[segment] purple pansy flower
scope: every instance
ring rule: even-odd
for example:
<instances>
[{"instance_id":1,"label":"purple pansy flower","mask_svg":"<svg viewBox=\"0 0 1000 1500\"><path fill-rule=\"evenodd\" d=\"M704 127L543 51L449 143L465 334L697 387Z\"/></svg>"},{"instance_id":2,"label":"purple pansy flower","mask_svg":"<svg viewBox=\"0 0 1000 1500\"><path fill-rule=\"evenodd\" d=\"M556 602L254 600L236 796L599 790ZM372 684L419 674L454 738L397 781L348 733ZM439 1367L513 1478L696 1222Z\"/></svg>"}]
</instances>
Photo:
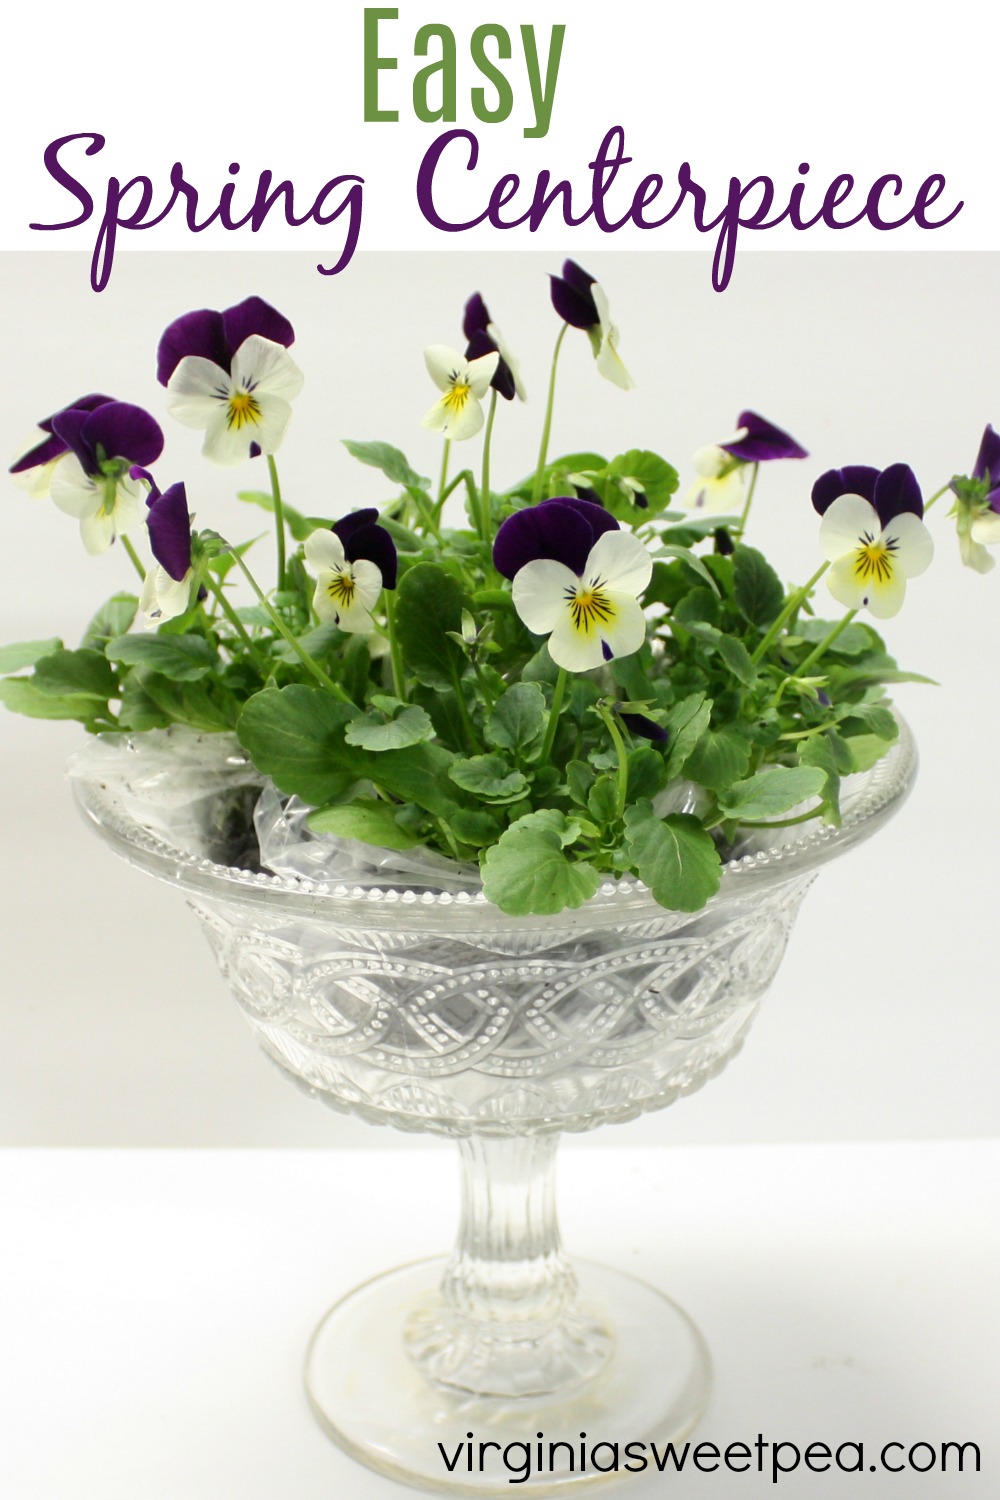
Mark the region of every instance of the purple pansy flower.
<instances>
[{"instance_id":1,"label":"purple pansy flower","mask_svg":"<svg viewBox=\"0 0 1000 1500\"><path fill-rule=\"evenodd\" d=\"M731 456L749 464L784 459L805 459L809 454L790 435L753 411L747 410L740 413L737 422L738 430L734 437L718 445Z\"/></svg>"},{"instance_id":2,"label":"purple pansy flower","mask_svg":"<svg viewBox=\"0 0 1000 1500\"><path fill-rule=\"evenodd\" d=\"M922 520L923 503L919 485L910 467L898 463L882 471L865 466L853 466L825 472L815 483L812 494L813 507L823 516L819 541L830 566L826 576L831 595L852 611L864 607L879 619L896 615L904 600L907 579L925 572L933 557L933 542Z\"/></svg>"},{"instance_id":3,"label":"purple pansy flower","mask_svg":"<svg viewBox=\"0 0 1000 1500\"><path fill-rule=\"evenodd\" d=\"M221 312L203 309L184 315L170 325L161 338L157 355L157 378L168 388L168 409L183 424L206 430L203 453L217 464L231 465L262 453L274 453L280 445L291 417L291 402L302 388L303 375L286 351L295 338L292 326L286 318L257 296Z\"/></svg>"},{"instance_id":4,"label":"purple pansy flower","mask_svg":"<svg viewBox=\"0 0 1000 1500\"><path fill-rule=\"evenodd\" d=\"M39 421L37 425L45 437L13 463L8 471L13 475L27 474L31 471L46 468L69 451L68 444L54 432L53 423L56 418L71 410L90 412L102 405L111 403L114 399L103 394L91 393L74 400L54 414ZM31 484L35 493L48 493L48 473L41 482Z\"/></svg>"},{"instance_id":5,"label":"purple pansy flower","mask_svg":"<svg viewBox=\"0 0 1000 1500\"><path fill-rule=\"evenodd\" d=\"M308 537L304 545L305 558L318 573L313 606L320 620L336 622L343 631L369 634L375 629L371 611L382 588L395 589L397 574L397 557L395 545L388 531L377 524L378 511L373 507L350 514L327 529L317 530Z\"/></svg>"},{"instance_id":6,"label":"purple pansy flower","mask_svg":"<svg viewBox=\"0 0 1000 1500\"><path fill-rule=\"evenodd\" d=\"M511 401L516 395L522 400L526 400L526 393L521 381L517 363L492 319L481 294L477 292L466 302L463 320L463 332L467 342L465 357L470 362L495 351L500 357L490 384L504 399Z\"/></svg>"},{"instance_id":7,"label":"purple pansy flower","mask_svg":"<svg viewBox=\"0 0 1000 1500\"><path fill-rule=\"evenodd\" d=\"M582 499L557 497L514 513L501 526L494 543L494 564L502 575L513 579L512 599L518 615L532 633L549 636L548 649L555 664L569 671L587 671L614 658L635 653L645 640L645 620L637 599L650 582L653 562L642 544L633 534L621 530L607 511Z\"/></svg>"},{"instance_id":8,"label":"purple pansy flower","mask_svg":"<svg viewBox=\"0 0 1000 1500\"><path fill-rule=\"evenodd\" d=\"M51 497L58 508L80 520L81 537L88 552L95 554L105 551L118 535L125 534L143 519L142 491L129 472L134 465L151 465L163 450L163 433L153 417L142 408L123 402L106 402L89 411L70 407L52 417L53 434L66 446L66 451L56 464L51 477Z\"/></svg>"},{"instance_id":9,"label":"purple pansy flower","mask_svg":"<svg viewBox=\"0 0 1000 1500\"><path fill-rule=\"evenodd\" d=\"M611 318L607 295L598 282L574 261L568 259L563 263L561 276L550 275L550 290L553 307L567 325L586 331L591 342L599 373L622 389L629 390L633 383L618 353L619 333Z\"/></svg>"},{"instance_id":10,"label":"purple pansy flower","mask_svg":"<svg viewBox=\"0 0 1000 1500\"><path fill-rule=\"evenodd\" d=\"M157 623L183 614L188 608L193 573L192 558L191 521L184 483L176 483L161 493L151 473L136 465L131 471L131 478L146 481L150 488L146 498L148 535L155 563L147 572L140 601L140 609L150 623Z\"/></svg>"}]
</instances>

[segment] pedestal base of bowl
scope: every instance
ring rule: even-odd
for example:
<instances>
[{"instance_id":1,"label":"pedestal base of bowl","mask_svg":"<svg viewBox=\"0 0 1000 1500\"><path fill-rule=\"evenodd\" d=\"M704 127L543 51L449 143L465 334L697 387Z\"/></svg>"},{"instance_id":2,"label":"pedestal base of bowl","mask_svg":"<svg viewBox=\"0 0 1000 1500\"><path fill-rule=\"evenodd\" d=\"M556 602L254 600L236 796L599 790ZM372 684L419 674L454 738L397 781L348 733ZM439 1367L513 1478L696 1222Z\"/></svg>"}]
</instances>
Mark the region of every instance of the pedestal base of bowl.
<instances>
[{"instance_id":1,"label":"pedestal base of bowl","mask_svg":"<svg viewBox=\"0 0 1000 1500\"><path fill-rule=\"evenodd\" d=\"M649 1469L655 1468L651 1444L662 1454L667 1443L683 1441L708 1407L712 1364L703 1337L684 1312L655 1288L618 1271L584 1262L575 1263L581 1304L610 1336L608 1355L598 1373L581 1386L553 1395L485 1397L428 1380L407 1353L407 1331L423 1309L434 1310L448 1263L442 1256L381 1275L351 1292L328 1312L313 1336L306 1359L305 1382L311 1406L327 1434L352 1457L390 1478L441 1493L510 1496L513 1485L534 1495L554 1494L610 1482L626 1473L626 1444L633 1444L632 1472L644 1453Z\"/></svg>"}]
</instances>

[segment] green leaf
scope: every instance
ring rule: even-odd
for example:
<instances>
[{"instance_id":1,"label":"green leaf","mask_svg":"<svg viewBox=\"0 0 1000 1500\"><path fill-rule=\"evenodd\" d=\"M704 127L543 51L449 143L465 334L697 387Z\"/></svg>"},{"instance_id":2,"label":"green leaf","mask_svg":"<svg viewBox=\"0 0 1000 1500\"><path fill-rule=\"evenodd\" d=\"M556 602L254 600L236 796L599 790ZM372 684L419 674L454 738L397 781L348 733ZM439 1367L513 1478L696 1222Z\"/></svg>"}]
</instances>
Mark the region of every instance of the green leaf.
<instances>
[{"instance_id":1,"label":"green leaf","mask_svg":"<svg viewBox=\"0 0 1000 1500\"><path fill-rule=\"evenodd\" d=\"M667 783L667 770L664 755L648 746L641 746L629 752L627 759L628 775L626 799L629 804L644 798L653 798Z\"/></svg>"},{"instance_id":2,"label":"green leaf","mask_svg":"<svg viewBox=\"0 0 1000 1500\"><path fill-rule=\"evenodd\" d=\"M118 694L117 678L104 654L98 650L82 649L74 650L60 649L36 662L33 681L40 691L57 695L81 693L96 697L105 703Z\"/></svg>"},{"instance_id":3,"label":"green leaf","mask_svg":"<svg viewBox=\"0 0 1000 1500\"><path fill-rule=\"evenodd\" d=\"M105 649L105 655L112 661L119 661L128 666L143 667L173 681L196 681L214 671L218 665L218 656L207 640L199 635L131 634L119 637L109 642Z\"/></svg>"},{"instance_id":4,"label":"green leaf","mask_svg":"<svg viewBox=\"0 0 1000 1500\"><path fill-rule=\"evenodd\" d=\"M680 774L686 760L696 744L708 728L711 718L712 704L702 692L686 696L668 712L665 725L669 736L669 748L667 758L667 771L668 779Z\"/></svg>"},{"instance_id":5,"label":"green leaf","mask_svg":"<svg viewBox=\"0 0 1000 1500\"><path fill-rule=\"evenodd\" d=\"M594 895L601 883L601 875L587 862L572 862L563 850L574 830L561 814L552 810L543 810L521 818L507 829L496 844L486 850L482 863L483 885L487 898L504 911L513 915L553 915L567 908L575 908Z\"/></svg>"},{"instance_id":6,"label":"green leaf","mask_svg":"<svg viewBox=\"0 0 1000 1500\"><path fill-rule=\"evenodd\" d=\"M741 613L753 625L764 627L770 624L780 612L785 600L784 590L778 576L760 552L743 544L737 544L733 553L734 587L734 599Z\"/></svg>"},{"instance_id":7,"label":"green leaf","mask_svg":"<svg viewBox=\"0 0 1000 1500\"><path fill-rule=\"evenodd\" d=\"M603 828L613 823L618 817L618 802L617 779L613 775L605 774L597 778L588 796L587 807L596 825Z\"/></svg>"},{"instance_id":8,"label":"green leaf","mask_svg":"<svg viewBox=\"0 0 1000 1500\"><path fill-rule=\"evenodd\" d=\"M659 455L649 450L633 449L614 458L610 463L591 475L591 486L612 513L633 523L659 513L665 508L678 486L678 472ZM641 507L633 496L637 493L646 504Z\"/></svg>"},{"instance_id":9,"label":"green leaf","mask_svg":"<svg viewBox=\"0 0 1000 1500\"><path fill-rule=\"evenodd\" d=\"M728 635L721 635L716 645L719 654L734 677L745 686L751 686L756 679L757 670L744 643L736 637Z\"/></svg>"},{"instance_id":10,"label":"green leaf","mask_svg":"<svg viewBox=\"0 0 1000 1500\"><path fill-rule=\"evenodd\" d=\"M367 714L350 722L345 729L345 743L376 752L402 748L432 739L435 733L433 723L424 709L417 706L406 707L396 718L386 719L376 714Z\"/></svg>"},{"instance_id":11,"label":"green leaf","mask_svg":"<svg viewBox=\"0 0 1000 1500\"><path fill-rule=\"evenodd\" d=\"M650 801L643 799L626 811L626 840L636 872L659 904L670 909L685 911L699 910L718 891L721 880L721 859L713 841L696 817L686 814L673 814L665 819L656 817Z\"/></svg>"},{"instance_id":12,"label":"green leaf","mask_svg":"<svg viewBox=\"0 0 1000 1500\"><path fill-rule=\"evenodd\" d=\"M437 563L417 563L402 575L398 585L395 619L397 637L407 668L427 687L450 688L461 675L468 663L465 654L448 633L461 633L462 613L469 603L458 581Z\"/></svg>"},{"instance_id":13,"label":"green leaf","mask_svg":"<svg viewBox=\"0 0 1000 1500\"><path fill-rule=\"evenodd\" d=\"M675 544L664 544L652 555L657 558L672 558L682 563L718 595L719 589L715 579L701 558L685 547ZM647 602L653 602L647 596Z\"/></svg>"},{"instance_id":14,"label":"green leaf","mask_svg":"<svg viewBox=\"0 0 1000 1500\"><path fill-rule=\"evenodd\" d=\"M171 716L160 707L149 694L142 681L142 675L136 671L126 675L121 691L121 702L118 717L121 728L136 731L168 727L172 721Z\"/></svg>"},{"instance_id":15,"label":"green leaf","mask_svg":"<svg viewBox=\"0 0 1000 1500\"><path fill-rule=\"evenodd\" d=\"M78 720L87 725L107 717L107 704L105 699L86 694L56 695L39 690L30 678L9 677L0 681L0 700L10 710L32 718L59 720Z\"/></svg>"},{"instance_id":16,"label":"green leaf","mask_svg":"<svg viewBox=\"0 0 1000 1500\"><path fill-rule=\"evenodd\" d=\"M845 627L840 633L830 648L831 653L849 657L856 657L872 648L872 632L863 624L855 622ZM824 640L834 627L835 622L812 618L799 621L794 630L794 636L813 646Z\"/></svg>"},{"instance_id":17,"label":"green leaf","mask_svg":"<svg viewBox=\"0 0 1000 1500\"><path fill-rule=\"evenodd\" d=\"M823 774L825 779L822 789L822 796L829 809L829 821L839 825L840 821L839 793L840 789L841 772L836 751L828 734L824 733L805 741L800 752L800 761L802 765L818 768Z\"/></svg>"},{"instance_id":18,"label":"green leaf","mask_svg":"<svg viewBox=\"0 0 1000 1500\"><path fill-rule=\"evenodd\" d=\"M899 731L898 723L890 709L881 704L871 703L860 703L846 707L838 716L844 734L850 738L852 731L847 726L856 723L860 724L867 732L883 740L892 741L898 737Z\"/></svg>"},{"instance_id":19,"label":"green leaf","mask_svg":"<svg viewBox=\"0 0 1000 1500\"><path fill-rule=\"evenodd\" d=\"M828 773L819 766L801 765L796 767L771 767L758 772L753 776L730 787L727 792L719 797L719 808L728 816L744 821L760 821L781 815L823 793Z\"/></svg>"},{"instance_id":20,"label":"green leaf","mask_svg":"<svg viewBox=\"0 0 1000 1500\"><path fill-rule=\"evenodd\" d=\"M533 682L519 682L508 688L498 700L486 723L485 732L486 742L497 748L512 751L516 758L534 759L541 747L546 726L545 700L540 686Z\"/></svg>"},{"instance_id":21,"label":"green leaf","mask_svg":"<svg viewBox=\"0 0 1000 1500\"><path fill-rule=\"evenodd\" d=\"M362 841L368 844L388 849L403 850L414 847L419 841L414 835L400 826L390 805L382 802L359 799L352 802L341 803L315 811L307 819L308 826L313 831Z\"/></svg>"},{"instance_id":22,"label":"green leaf","mask_svg":"<svg viewBox=\"0 0 1000 1500\"><path fill-rule=\"evenodd\" d=\"M685 762L684 771L689 778L712 790L720 790L728 787L745 775L749 763L751 748L746 738L735 728L729 726L716 730L709 730L702 736Z\"/></svg>"},{"instance_id":23,"label":"green leaf","mask_svg":"<svg viewBox=\"0 0 1000 1500\"><path fill-rule=\"evenodd\" d=\"M150 672L142 671L140 677L142 689L169 720L186 724L196 729L208 732L230 731L234 730L239 710L239 700L220 683L214 680L178 681Z\"/></svg>"},{"instance_id":24,"label":"green leaf","mask_svg":"<svg viewBox=\"0 0 1000 1500\"><path fill-rule=\"evenodd\" d=\"M588 763L578 760L571 760L568 764L566 770L568 792L573 801L583 807L587 805L590 790L595 780L594 770Z\"/></svg>"},{"instance_id":25,"label":"green leaf","mask_svg":"<svg viewBox=\"0 0 1000 1500\"><path fill-rule=\"evenodd\" d=\"M404 487L427 491L431 479L419 475L412 469L401 451L389 444L377 441L363 442L343 439L343 444L351 455L364 464L377 468L391 481Z\"/></svg>"},{"instance_id":26,"label":"green leaf","mask_svg":"<svg viewBox=\"0 0 1000 1500\"><path fill-rule=\"evenodd\" d=\"M282 689L267 688L247 701L237 723L237 735L256 767L275 782L282 791L296 794L314 805L326 804L342 793L344 769L342 752L344 727L358 712L321 690L295 685Z\"/></svg>"},{"instance_id":27,"label":"green leaf","mask_svg":"<svg viewBox=\"0 0 1000 1500\"><path fill-rule=\"evenodd\" d=\"M886 754L890 747L890 742L877 735L868 734L864 735L852 735L845 741L851 752L854 772L866 771L876 764Z\"/></svg>"},{"instance_id":28,"label":"green leaf","mask_svg":"<svg viewBox=\"0 0 1000 1500\"><path fill-rule=\"evenodd\" d=\"M450 816L450 828L459 841L474 848L482 848L490 845L496 841L501 832L501 825L497 818L484 809L459 809Z\"/></svg>"},{"instance_id":29,"label":"green leaf","mask_svg":"<svg viewBox=\"0 0 1000 1500\"><path fill-rule=\"evenodd\" d=\"M493 801L512 801L524 795L528 787L527 779L522 772L513 770L503 756L494 753L454 760L449 770L449 775L456 785L476 796Z\"/></svg>"},{"instance_id":30,"label":"green leaf","mask_svg":"<svg viewBox=\"0 0 1000 1500\"><path fill-rule=\"evenodd\" d=\"M14 643L0 647L0 675L5 675L19 671L26 667L33 666L36 661L62 649L62 642L57 638Z\"/></svg>"},{"instance_id":31,"label":"green leaf","mask_svg":"<svg viewBox=\"0 0 1000 1500\"><path fill-rule=\"evenodd\" d=\"M110 597L101 607L88 624L81 642L82 647L96 647L102 650L107 641L125 634L133 624L139 604L137 596L126 592L120 592Z\"/></svg>"}]
</instances>

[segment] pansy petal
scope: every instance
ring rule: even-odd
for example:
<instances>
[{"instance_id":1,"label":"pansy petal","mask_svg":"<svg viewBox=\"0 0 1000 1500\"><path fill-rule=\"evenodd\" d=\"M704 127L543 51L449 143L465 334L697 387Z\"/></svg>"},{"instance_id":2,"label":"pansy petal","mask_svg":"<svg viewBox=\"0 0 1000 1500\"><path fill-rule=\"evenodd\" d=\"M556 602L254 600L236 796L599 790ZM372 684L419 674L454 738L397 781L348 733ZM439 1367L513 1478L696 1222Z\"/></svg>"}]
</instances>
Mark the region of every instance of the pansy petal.
<instances>
[{"instance_id":1,"label":"pansy petal","mask_svg":"<svg viewBox=\"0 0 1000 1500\"><path fill-rule=\"evenodd\" d=\"M169 325L160 340L157 352L157 380L166 387L182 360L187 357L197 357L208 361L228 372L230 360L230 349L226 341L222 313L202 308L182 316Z\"/></svg>"},{"instance_id":2,"label":"pansy petal","mask_svg":"<svg viewBox=\"0 0 1000 1500\"><path fill-rule=\"evenodd\" d=\"M190 599L192 574L189 572L176 581L160 565L156 565L147 572L140 601L139 608L151 626L175 618L186 612Z\"/></svg>"},{"instance_id":3,"label":"pansy petal","mask_svg":"<svg viewBox=\"0 0 1000 1500\"><path fill-rule=\"evenodd\" d=\"M446 392L457 382L463 378L467 365L465 358L454 349L443 345L431 345L424 350L424 357L427 370L438 389Z\"/></svg>"},{"instance_id":4,"label":"pansy petal","mask_svg":"<svg viewBox=\"0 0 1000 1500\"><path fill-rule=\"evenodd\" d=\"M469 341L476 332L487 332L491 320L485 303L480 293L476 292L466 302L463 315L463 335Z\"/></svg>"},{"instance_id":5,"label":"pansy petal","mask_svg":"<svg viewBox=\"0 0 1000 1500\"><path fill-rule=\"evenodd\" d=\"M870 502L874 502L875 487L880 473L875 467L860 465L849 465L839 469L828 470L815 481L811 494L812 503L817 512L822 516L835 500L846 494L859 495Z\"/></svg>"},{"instance_id":6,"label":"pansy petal","mask_svg":"<svg viewBox=\"0 0 1000 1500\"><path fill-rule=\"evenodd\" d=\"M984 431L975 465L972 472L972 477L978 479L989 478L991 485L1000 482L1000 436L989 423Z\"/></svg>"},{"instance_id":7,"label":"pansy petal","mask_svg":"<svg viewBox=\"0 0 1000 1500\"><path fill-rule=\"evenodd\" d=\"M494 566L502 576L513 580L525 566L534 560L545 559L559 562L577 578L582 576L595 540L595 527L590 520L590 511L600 511L602 517L608 513L584 501L571 501L558 498L517 511L502 523L495 539L493 553Z\"/></svg>"},{"instance_id":8,"label":"pansy petal","mask_svg":"<svg viewBox=\"0 0 1000 1500\"><path fill-rule=\"evenodd\" d=\"M450 390L431 408L420 424L428 429L442 432L449 440L461 441L474 436L482 427L485 420L480 402L469 391L463 401L455 401Z\"/></svg>"},{"instance_id":9,"label":"pansy petal","mask_svg":"<svg viewBox=\"0 0 1000 1500\"><path fill-rule=\"evenodd\" d=\"M699 510L712 514L736 513L743 507L746 469L743 465L734 468L724 475L713 477L701 477L694 482L686 493L683 502L685 508Z\"/></svg>"},{"instance_id":10,"label":"pansy petal","mask_svg":"<svg viewBox=\"0 0 1000 1500\"><path fill-rule=\"evenodd\" d=\"M632 532L617 530L600 536L589 554L583 576L586 583L593 587L600 585L612 591L636 598L647 588L652 577L653 563L648 550Z\"/></svg>"},{"instance_id":11,"label":"pansy petal","mask_svg":"<svg viewBox=\"0 0 1000 1500\"><path fill-rule=\"evenodd\" d=\"M230 467L248 460L250 444L260 429L256 426L238 427L229 423L226 406L218 405L213 410L208 421L192 425L204 426L205 433L202 450L204 457L221 466Z\"/></svg>"},{"instance_id":12,"label":"pansy petal","mask_svg":"<svg viewBox=\"0 0 1000 1500\"><path fill-rule=\"evenodd\" d=\"M50 484L51 498L59 510L78 519L94 513L101 506L102 494L73 453L67 453L57 463L52 473Z\"/></svg>"},{"instance_id":13,"label":"pansy petal","mask_svg":"<svg viewBox=\"0 0 1000 1500\"><path fill-rule=\"evenodd\" d=\"M516 611L528 630L536 634L546 634L555 628L566 612L568 597L572 597L579 587L580 578L562 563L549 559L539 559L528 563L518 571L512 585L512 598Z\"/></svg>"},{"instance_id":14,"label":"pansy petal","mask_svg":"<svg viewBox=\"0 0 1000 1500\"><path fill-rule=\"evenodd\" d=\"M171 376L168 386L167 407L172 416L185 425L204 429L222 410L224 419L224 406L234 389L229 374L217 364L197 356L188 356L181 360Z\"/></svg>"},{"instance_id":15,"label":"pansy petal","mask_svg":"<svg viewBox=\"0 0 1000 1500\"><path fill-rule=\"evenodd\" d=\"M304 375L282 345L255 334L243 342L233 355L232 376L234 383L243 389L253 391L256 396L273 395L290 402L300 393L304 383Z\"/></svg>"},{"instance_id":16,"label":"pansy petal","mask_svg":"<svg viewBox=\"0 0 1000 1500\"><path fill-rule=\"evenodd\" d=\"M393 590L396 586L398 566L396 547L390 534L385 528L375 524L370 524L354 529L345 540L342 530L339 534L344 542L346 556L353 563L365 562L374 566L380 574L380 585Z\"/></svg>"},{"instance_id":17,"label":"pansy petal","mask_svg":"<svg viewBox=\"0 0 1000 1500\"><path fill-rule=\"evenodd\" d=\"M512 371L502 357L499 357L490 384L505 400L513 400L516 393L516 385ZM465 350L465 358L472 362L494 351L499 354L496 344L491 335L484 330L476 330L470 337Z\"/></svg>"},{"instance_id":18,"label":"pansy petal","mask_svg":"<svg viewBox=\"0 0 1000 1500\"><path fill-rule=\"evenodd\" d=\"M88 554L94 556L102 554L110 547L116 536L116 524L114 515L101 508L94 513L80 519L80 532L84 547Z\"/></svg>"},{"instance_id":19,"label":"pansy petal","mask_svg":"<svg viewBox=\"0 0 1000 1500\"><path fill-rule=\"evenodd\" d=\"M346 546L348 540L360 530L371 526L377 523L380 514L376 507L366 507L350 513L333 524L330 529L335 533Z\"/></svg>"},{"instance_id":20,"label":"pansy petal","mask_svg":"<svg viewBox=\"0 0 1000 1500\"><path fill-rule=\"evenodd\" d=\"M289 320L259 296L252 296L224 311L221 316L227 347L234 354L246 340L255 335L286 348L295 341L294 330Z\"/></svg>"},{"instance_id":21,"label":"pansy petal","mask_svg":"<svg viewBox=\"0 0 1000 1500\"><path fill-rule=\"evenodd\" d=\"M596 360L598 372L607 380L626 391L634 388L634 383L618 353L611 335L607 334L603 339Z\"/></svg>"},{"instance_id":22,"label":"pansy petal","mask_svg":"<svg viewBox=\"0 0 1000 1500\"><path fill-rule=\"evenodd\" d=\"M184 483L178 483L171 486L147 505L147 527L153 556L173 581L185 579L191 567L191 523Z\"/></svg>"},{"instance_id":23,"label":"pansy petal","mask_svg":"<svg viewBox=\"0 0 1000 1500\"><path fill-rule=\"evenodd\" d=\"M467 378L472 394L478 399L482 400L490 386L491 382L496 371L500 357L498 351L494 350L468 362L467 367Z\"/></svg>"},{"instance_id":24,"label":"pansy petal","mask_svg":"<svg viewBox=\"0 0 1000 1500\"><path fill-rule=\"evenodd\" d=\"M899 514L886 525L882 534L882 541L893 551L893 561L907 578L917 577L929 567L934 555L934 546L932 536L923 521L909 510Z\"/></svg>"},{"instance_id":25,"label":"pansy petal","mask_svg":"<svg viewBox=\"0 0 1000 1500\"><path fill-rule=\"evenodd\" d=\"M336 571L342 568L346 560L343 541L333 530L319 529L310 534L304 544L304 553L307 561L312 568Z\"/></svg>"},{"instance_id":26,"label":"pansy petal","mask_svg":"<svg viewBox=\"0 0 1000 1500\"><path fill-rule=\"evenodd\" d=\"M988 546L997 545L1000 541L1000 514L990 510L978 516L971 522L971 537L975 542Z\"/></svg>"},{"instance_id":27,"label":"pansy petal","mask_svg":"<svg viewBox=\"0 0 1000 1500\"><path fill-rule=\"evenodd\" d=\"M49 463L60 457L67 451L66 444L57 436L52 433L46 433L44 438L9 466L8 472L15 475Z\"/></svg>"},{"instance_id":28,"label":"pansy petal","mask_svg":"<svg viewBox=\"0 0 1000 1500\"><path fill-rule=\"evenodd\" d=\"M749 463L786 459L805 459L809 454L790 435L753 411L747 410L740 413L737 424L743 434L735 439L720 445L731 455Z\"/></svg>"},{"instance_id":29,"label":"pansy petal","mask_svg":"<svg viewBox=\"0 0 1000 1500\"><path fill-rule=\"evenodd\" d=\"M964 565L972 568L983 575L995 567L995 559L983 543L972 534L963 531L959 533L959 547L961 560ZM1000 527L998 527L996 540L1000 542Z\"/></svg>"},{"instance_id":30,"label":"pansy petal","mask_svg":"<svg viewBox=\"0 0 1000 1500\"><path fill-rule=\"evenodd\" d=\"M880 473L874 491L873 504L884 527L895 517L903 513L914 513L919 519L923 514L923 501L919 485L913 472L907 464L897 463L890 466Z\"/></svg>"},{"instance_id":31,"label":"pansy petal","mask_svg":"<svg viewBox=\"0 0 1000 1500\"><path fill-rule=\"evenodd\" d=\"M80 410L69 408L55 415L52 419L54 433L63 445L63 451L73 454L87 473L97 472L98 464L94 450L87 442L84 436L84 427L91 413Z\"/></svg>"},{"instance_id":32,"label":"pansy petal","mask_svg":"<svg viewBox=\"0 0 1000 1500\"><path fill-rule=\"evenodd\" d=\"M819 535L820 547L824 557L832 562L846 554L857 550L865 536L873 540L880 535L881 525L877 512L867 500L857 494L842 494L831 503L824 513Z\"/></svg>"},{"instance_id":33,"label":"pansy petal","mask_svg":"<svg viewBox=\"0 0 1000 1500\"><path fill-rule=\"evenodd\" d=\"M357 595L362 605L368 610L376 603L383 587L383 577L379 568L375 563L364 558L361 558L351 564L351 570L357 589Z\"/></svg>"},{"instance_id":34,"label":"pansy petal","mask_svg":"<svg viewBox=\"0 0 1000 1500\"><path fill-rule=\"evenodd\" d=\"M864 572L859 565L859 548L843 556L833 563L826 576L830 594L847 608L855 610L865 608L877 618L890 618L900 611L905 595L906 580L901 568L891 566L881 575L873 571Z\"/></svg>"},{"instance_id":35,"label":"pansy petal","mask_svg":"<svg viewBox=\"0 0 1000 1500\"><path fill-rule=\"evenodd\" d=\"M561 319L570 326L586 331L599 323L598 313L588 287L584 293L564 279L550 274L550 294L553 307Z\"/></svg>"},{"instance_id":36,"label":"pansy petal","mask_svg":"<svg viewBox=\"0 0 1000 1500\"><path fill-rule=\"evenodd\" d=\"M629 656L640 648L646 636L645 618L636 600L628 595L608 591L603 598L604 608L599 619L574 614L570 607L564 606L562 616L549 637L549 652L556 664L574 672L592 670L619 656Z\"/></svg>"}]
</instances>

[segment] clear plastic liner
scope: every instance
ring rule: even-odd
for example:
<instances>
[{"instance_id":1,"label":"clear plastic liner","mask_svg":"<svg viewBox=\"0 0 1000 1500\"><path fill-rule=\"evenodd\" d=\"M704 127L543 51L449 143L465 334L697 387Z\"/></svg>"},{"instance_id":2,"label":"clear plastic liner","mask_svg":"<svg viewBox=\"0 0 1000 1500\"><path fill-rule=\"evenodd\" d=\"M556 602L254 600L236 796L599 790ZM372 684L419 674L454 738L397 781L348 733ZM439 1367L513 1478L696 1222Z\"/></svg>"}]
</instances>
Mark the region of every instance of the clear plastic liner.
<instances>
[{"instance_id":1,"label":"clear plastic liner","mask_svg":"<svg viewBox=\"0 0 1000 1500\"><path fill-rule=\"evenodd\" d=\"M260 794L254 818L262 866L276 874L302 878L319 883L365 888L403 887L412 890L442 892L474 891L481 888L481 873L476 863L459 862L420 846L402 851L373 846L359 840L312 832L306 822L313 809L296 797L285 797L268 783Z\"/></svg>"}]
</instances>

